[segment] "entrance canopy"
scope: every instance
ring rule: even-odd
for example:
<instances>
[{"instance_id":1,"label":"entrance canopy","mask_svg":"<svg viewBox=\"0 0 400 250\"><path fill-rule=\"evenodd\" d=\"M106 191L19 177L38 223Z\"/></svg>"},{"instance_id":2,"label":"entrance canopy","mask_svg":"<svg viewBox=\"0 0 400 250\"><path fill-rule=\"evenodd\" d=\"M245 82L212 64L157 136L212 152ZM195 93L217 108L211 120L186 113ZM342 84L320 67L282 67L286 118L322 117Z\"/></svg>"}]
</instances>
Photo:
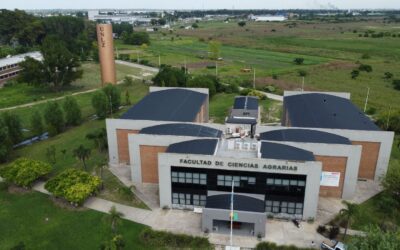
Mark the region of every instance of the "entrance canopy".
<instances>
[{"instance_id":1,"label":"entrance canopy","mask_svg":"<svg viewBox=\"0 0 400 250\"><path fill-rule=\"evenodd\" d=\"M234 194L233 198L234 210L237 211L243 211L263 213L265 212L265 206L262 200L247 196L243 195ZM219 195L208 196L206 202L206 208L223 209L231 210L231 194L221 194Z\"/></svg>"}]
</instances>

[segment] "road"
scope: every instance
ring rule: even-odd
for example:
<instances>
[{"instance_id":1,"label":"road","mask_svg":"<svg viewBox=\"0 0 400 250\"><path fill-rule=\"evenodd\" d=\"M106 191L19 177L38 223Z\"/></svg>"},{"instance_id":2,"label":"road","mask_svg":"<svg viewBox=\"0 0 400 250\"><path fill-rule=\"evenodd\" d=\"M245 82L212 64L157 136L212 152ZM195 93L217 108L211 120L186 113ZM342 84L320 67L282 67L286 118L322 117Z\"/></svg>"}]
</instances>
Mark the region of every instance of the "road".
<instances>
[{"instance_id":1,"label":"road","mask_svg":"<svg viewBox=\"0 0 400 250\"><path fill-rule=\"evenodd\" d=\"M119 64L131 67L138 68L144 70L150 71L151 72L158 73L159 71L159 69L154 67L147 66L135 63L118 60L115 60L116 63Z\"/></svg>"}]
</instances>

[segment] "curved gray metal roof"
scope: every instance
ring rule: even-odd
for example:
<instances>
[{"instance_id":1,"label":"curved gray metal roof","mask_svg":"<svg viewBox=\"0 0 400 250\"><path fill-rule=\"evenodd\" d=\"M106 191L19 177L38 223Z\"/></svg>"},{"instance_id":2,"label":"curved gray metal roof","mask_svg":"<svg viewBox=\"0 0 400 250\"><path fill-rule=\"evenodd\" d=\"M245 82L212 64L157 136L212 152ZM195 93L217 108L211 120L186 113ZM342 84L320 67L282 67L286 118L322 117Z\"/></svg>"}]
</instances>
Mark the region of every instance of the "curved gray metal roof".
<instances>
[{"instance_id":1,"label":"curved gray metal roof","mask_svg":"<svg viewBox=\"0 0 400 250\"><path fill-rule=\"evenodd\" d=\"M265 206L263 201L255 198L243 195L234 194L233 198L234 210L239 211L246 211L264 213L265 211ZM206 204L206 208L222 209L229 210L231 205L231 194L222 194L218 195L207 196Z\"/></svg>"},{"instance_id":2,"label":"curved gray metal roof","mask_svg":"<svg viewBox=\"0 0 400 250\"><path fill-rule=\"evenodd\" d=\"M194 121L201 107L207 98L206 94L201 93L186 89L168 89L159 91L151 92L140 101L121 116L121 119L145 120L166 121L191 122Z\"/></svg>"},{"instance_id":3,"label":"curved gray metal roof","mask_svg":"<svg viewBox=\"0 0 400 250\"><path fill-rule=\"evenodd\" d=\"M144 128L140 130L140 134L166 135L186 136L203 137L213 137L220 138L222 134L222 131L209 127L195 124L175 123L170 124L165 124L148 127Z\"/></svg>"},{"instance_id":4,"label":"curved gray metal roof","mask_svg":"<svg viewBox=\"0 0 400 250\"><path fill-rule=\"evenodd\" d=\"M343 129L360 130L380 130L375 124L348 99L327 94L315 93L307 93L305 94L293 95L284 97L284 106L288 113L291 126L296 127L323 128Z\"/></svg>"},{"instance_id":5,"label":"curved gray metal roof","mask_svg":"<svg viewBox=\"0 0 400 250\"><path fill-rule=\"evenodd\" d=\"M277 141L285 141L298 142L315 143L338 144L352 144L348 138L334 134L326 132L308 129L279 129L281 130L276 130L260 133L260 140Z\"/></svg>"},{"instance_id":6,"label":"curved gray metal roof","mask_svg":"<svg viewBox=\"0 0 400 250\"><path fill-rule=\"evenodd\" d=\"M218 140L216 139L199 139L197 140L193 140L172 144L168 147L166 152L169 153L190 154L211 155L213 155L215 151L217 144Z\"/></svg>"},{"instance_id":7,"label":"curved gray metal roof","mask_svg":"<svg viewBox=\"0 0 400 250\"><path fill-rule=\"evenodd\" d=\"M261 144L261 150L260 148L261 156L262 158L271 159L285 160L300 161L315 161L315 158L312 152L308 151L295 147L287 145L276 143L267 142L263 141Z\"/></svg>"}]
</instances>

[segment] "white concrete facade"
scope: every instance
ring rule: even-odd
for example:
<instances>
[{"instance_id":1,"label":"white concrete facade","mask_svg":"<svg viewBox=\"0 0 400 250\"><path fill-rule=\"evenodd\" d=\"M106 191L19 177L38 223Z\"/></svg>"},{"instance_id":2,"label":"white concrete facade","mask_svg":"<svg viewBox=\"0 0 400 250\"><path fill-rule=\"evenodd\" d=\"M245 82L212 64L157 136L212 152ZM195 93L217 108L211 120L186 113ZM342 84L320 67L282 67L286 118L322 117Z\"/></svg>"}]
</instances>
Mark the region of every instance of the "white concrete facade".
<instances>
[{"instance_id":1,"label":"white concrete facade","mask_svg":"<svg viewBox=\"0 0 400 250\"><path fill-rule=\"evenodd\" d=\"M159 189L160 201L160 206L162 207L166 206L171 208L172 204L171 170L171 166L195 168L208 169L215 169L243 171L284 174L299 175L306 175L306 183L304 201L303 219L315 218L317 210L320 178L322 170L322 163L313 161L301 162L279 160L267 159L235 159L212 156L195 155L189 154L161 153L158 156ZM230 162L257 164L259 167L255 168L233 167L228 167ZM296 170L282 170L265 168L266 165L296 166ZM189 160L200 160L211 161L211 164L186 164L181 161L182 159ZM214 163L219 162L219 164Z\"/></svg>"}]
</instances>

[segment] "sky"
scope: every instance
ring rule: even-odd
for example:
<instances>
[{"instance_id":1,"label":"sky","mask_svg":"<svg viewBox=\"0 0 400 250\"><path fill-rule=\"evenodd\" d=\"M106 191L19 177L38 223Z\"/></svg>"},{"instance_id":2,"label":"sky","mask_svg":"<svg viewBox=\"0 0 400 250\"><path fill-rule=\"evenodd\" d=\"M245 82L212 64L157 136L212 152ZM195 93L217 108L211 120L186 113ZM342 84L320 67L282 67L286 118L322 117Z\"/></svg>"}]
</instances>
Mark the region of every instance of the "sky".
<instances>
[{"instance_id":1,"label":"sky","mask_svg":"<svg viewBox=\"0 0 400 250\"><path fill-rule=\"evenodd\" d=\"M310 0L0 0L0 8L15 9L15 8L22 9L101 9L105 8L110 9L220 9L224 8L229 9L294 9L331 9L335 8L344 9L400 9L400 0Z\"/></svg>"}]
</instances>

